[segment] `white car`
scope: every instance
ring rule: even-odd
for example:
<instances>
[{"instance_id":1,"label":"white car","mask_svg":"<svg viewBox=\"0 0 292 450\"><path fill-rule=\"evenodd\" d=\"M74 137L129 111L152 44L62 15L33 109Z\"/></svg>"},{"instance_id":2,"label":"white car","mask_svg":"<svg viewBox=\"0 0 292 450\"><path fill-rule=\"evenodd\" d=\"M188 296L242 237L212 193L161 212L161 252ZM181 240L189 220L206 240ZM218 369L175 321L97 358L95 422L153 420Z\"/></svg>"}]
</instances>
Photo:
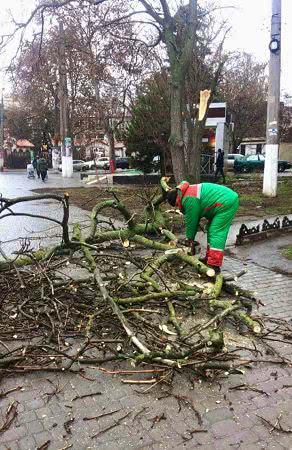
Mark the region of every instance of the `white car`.
<instances>
[{"instance_id":1,"label":"white car","mask_svg":"<svg viewBox=\"0 0 292 450\"><path fill-rule=\"evenodd\" d=\"M228 154L227 157L227 168L229 169L233 169L234 165L235 158L236 159L240 159L244 157L244 155L240 154Z\"/></svg>"},{"instance_id":2,"label":"white car","mask_svg":"<svg viewBox=\"0 0 292 450\"><path fill-rule=\"evenodd\" d=\"M96 165L95 161L93 160L89 160L91 161L85 161L84 163L84 167L86 170L90 170L95 169Z\"/></svg>"},{"instance_id":3,"label":"white car","mask_svg":"<svg viewBox=\"0 0 292 450\"><path fill-rule=\"evenodd\" d=\"M84 166L85 162L81 160L73 160L73 171L83 171L88 169ZM62 164L60 164L58 168L59 171L62 171Z\"/></svg>"},{"instance_id":4,"label":"white car","mask_svg":"<svg viewBox=\"0 0 292 450\"><path fill-rule=\"evenodd\" d=\"M101 157L97 159L95 163L97 169L108 169L110 165L110 161L109 157Z\"/></svg>"}]
</instances>

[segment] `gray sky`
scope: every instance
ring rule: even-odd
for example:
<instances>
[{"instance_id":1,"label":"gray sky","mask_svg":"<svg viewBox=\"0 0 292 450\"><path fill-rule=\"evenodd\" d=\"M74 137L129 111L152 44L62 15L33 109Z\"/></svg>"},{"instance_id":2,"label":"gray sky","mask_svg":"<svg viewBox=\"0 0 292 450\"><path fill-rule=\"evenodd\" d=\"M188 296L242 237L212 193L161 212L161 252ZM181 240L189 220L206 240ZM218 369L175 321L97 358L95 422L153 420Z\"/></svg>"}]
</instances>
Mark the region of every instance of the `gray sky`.
<instances>
[{"instance_id":1,"label":"gray sky","mask_svg":"<svg viewBox=\"0 0 292 450\"><path fill-rule=\"evenodd\" d=\"M226 42L225 48L229 50L239 50L254 54L255 57L261 61L267 61L269 57L268 47L271 9L271 0L216 0L220 6L227 6L234 5L237 9L226 9L219 13L228 19L233 28ZM292 0L282 0L282 92L287 92L292 95L292 25ZM0 25L8 21L8 16L7 11L10 7L17 19L24 20L35 3L35 0L0 0L1 9L7 12L3 14L1 14ZM0 71L0 90L3 83L3 76ZM0 65L3 66L5 60L0 58Z\"/></svg>"}]
</instances>

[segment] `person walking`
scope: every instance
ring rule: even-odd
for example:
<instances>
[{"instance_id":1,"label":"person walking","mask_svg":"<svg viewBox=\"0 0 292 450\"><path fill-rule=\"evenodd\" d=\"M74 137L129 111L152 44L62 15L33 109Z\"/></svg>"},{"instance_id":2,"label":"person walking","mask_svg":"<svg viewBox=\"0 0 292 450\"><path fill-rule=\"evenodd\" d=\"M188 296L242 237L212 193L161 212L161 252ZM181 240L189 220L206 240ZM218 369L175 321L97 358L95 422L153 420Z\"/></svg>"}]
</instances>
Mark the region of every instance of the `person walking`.
<instances>
[{"instance_id":1,"label":"person walking","mask_svg":"<svg viewBox=\"0 0 292 450\"><path fill-rule=\"evenodd\" d=\"M41 156L37 163L38 170L41 176L42 181L45 182L45 180L47 176L48 164L46 159L42 156Z\"/></svg>"},{"instance_id":2,"label":"person walking","mask_svg":"<svg viewBox=\"0 0 292 450\"><path fill-rule=\"evenodd\" d=\"M223 151L220 149L218 149L218 152L216 161L215 165L216 163L215 181L217 181L218 174L220 174L222 176L223 180L223 184L225 184L226 180L225 181L224 166L224 151Z\"/></svg>"},{"instance_id":3,"label":"person walking","mask_svg":"<svg viewBox=\"0 0 292 450\"><path fill-rule=\"evenodd\" d=\"M38 178L40 178L39 162L40 157L38 156L40 155L37 155L35 160L35 164L34 167L36 170Z\"/></svg>"},{"instance_id":4,"label":"person walking","mask_svg":"<svg viewBox=\"0 0 292 450\"><path fill-rule=\"evenodd\" d=\"M35 156L32 162L32 163L34 170L37 170L37 159Z\"/></svg>"},{"instance_id":5,"label":"person walking","mask_svg":"<svg viewBox=\"0 0 292 450\"><path fill-rule=\"evenodd\" d=\"M183 181L174 189L166 192L166 199L170 205L178 207L185 216L186 237L193 254L195 253L195 238L199 224L200 219L203 217L208 220L207 231L207 250L205 258L201 259L207 265L215 269L215 273L220 273L220 268L223 263L224 252L227 238L232 221L239 207L239 200L236 192L225 186L212 183L205 183L190 185L187 181Z\"/></svg>"}]
</instances>

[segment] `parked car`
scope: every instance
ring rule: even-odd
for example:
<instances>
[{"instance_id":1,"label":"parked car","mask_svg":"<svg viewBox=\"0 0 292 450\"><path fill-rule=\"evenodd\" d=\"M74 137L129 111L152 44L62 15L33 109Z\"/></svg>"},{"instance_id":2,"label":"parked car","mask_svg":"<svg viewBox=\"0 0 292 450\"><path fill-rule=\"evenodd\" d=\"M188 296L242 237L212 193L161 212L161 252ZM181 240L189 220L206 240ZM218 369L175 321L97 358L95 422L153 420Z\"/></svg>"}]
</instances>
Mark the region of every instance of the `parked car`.
<instances>
[{"instance_id":1,"label":"parked car","mask_svg":"<svg viewBox=\"0 0 292 450\"><path fill-rule=\"evenodd\" d=\"M91 170L95 168L96 166L96 164L94 160L89 160L91 161L86 161L84 162L84 166L86 170Z\"/></svg>"},{"instance_id":2,"label":"parked car","mask_svg":"<svg viewBox=\"0 0 292 450\"><path fill-rule=\"evenodd\" d=\"M101 157L97 159L95 163L97 169L103 169L108 170L109 168L109 164L110 162L109 157Z\"/></svg>"},{"instance_id":3,"label":"parked car","mask_svg":"<svg viewBox=\"0 0 292 450\"><path fill-rule=\"evenodd\" d=\"M255 155L250 155L240 159L235 159L234 164L234 173L243 173L257 171L263 171L265 163L265 156L261 154L257 154ZM288 161L280 160L278 162L278 171L283 172L286 170L291 168L292 166Z\"/></svg>"},{"instance_id":4,"label":"parked car","mask_svg":"<svg viewBox=\"0 0 292 450\"><path fill-rule=\"evenodd\" d=\"M116 168L119 169L129 169L129 158L125 157L117 157L116 160Z\"/></svg>"},{"instance_id":5,"label":"parked car","mask_svg":"<svg viewBox=\"0 0 292 450\"><path fill-rule=\"evenodd\" d=\"M227 159L227 168L229 169L233 169L234 165L234 161L237 159L241 159L244 158L244 155L240 154L228 154Z\"/></svg>"},{"instance_id":6,"label":"parked car","mask_svg":"<svg viewBox=\"0 0 292 450\"><path fill-rule=\"evenodd\" d=\"M73 171L83 171L87 170L86 165L85 167L85 162L81 160L73 160ZM62 164L60 164L58 168L59 171L62 171Z\"/></svg>"}]
</instances>

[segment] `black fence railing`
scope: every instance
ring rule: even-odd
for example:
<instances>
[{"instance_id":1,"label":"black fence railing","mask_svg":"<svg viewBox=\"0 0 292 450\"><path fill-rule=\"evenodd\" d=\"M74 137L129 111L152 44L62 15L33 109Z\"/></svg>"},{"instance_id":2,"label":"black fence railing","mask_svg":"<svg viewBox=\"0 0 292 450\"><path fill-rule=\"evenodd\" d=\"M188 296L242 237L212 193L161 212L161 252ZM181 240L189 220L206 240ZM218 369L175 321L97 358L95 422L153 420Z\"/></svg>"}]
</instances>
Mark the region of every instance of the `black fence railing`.
<instances>
[{"instance_id":1,"label":"black fence railing","mask_svg":"<svg viewBox=\"0 0 292 450\"><path fill-rule=\"evenodd\" d=\"M288 231L292 231L292 221L286 216L281 220L277 218L271 223L266 219L262 222L264 223L248 228L248 226L244 224L241 225L239 232L236 238L236 245L242 245L246 241L256 240L260 240L266 237L271 232Z\"/></svg>"}]
</instances>

